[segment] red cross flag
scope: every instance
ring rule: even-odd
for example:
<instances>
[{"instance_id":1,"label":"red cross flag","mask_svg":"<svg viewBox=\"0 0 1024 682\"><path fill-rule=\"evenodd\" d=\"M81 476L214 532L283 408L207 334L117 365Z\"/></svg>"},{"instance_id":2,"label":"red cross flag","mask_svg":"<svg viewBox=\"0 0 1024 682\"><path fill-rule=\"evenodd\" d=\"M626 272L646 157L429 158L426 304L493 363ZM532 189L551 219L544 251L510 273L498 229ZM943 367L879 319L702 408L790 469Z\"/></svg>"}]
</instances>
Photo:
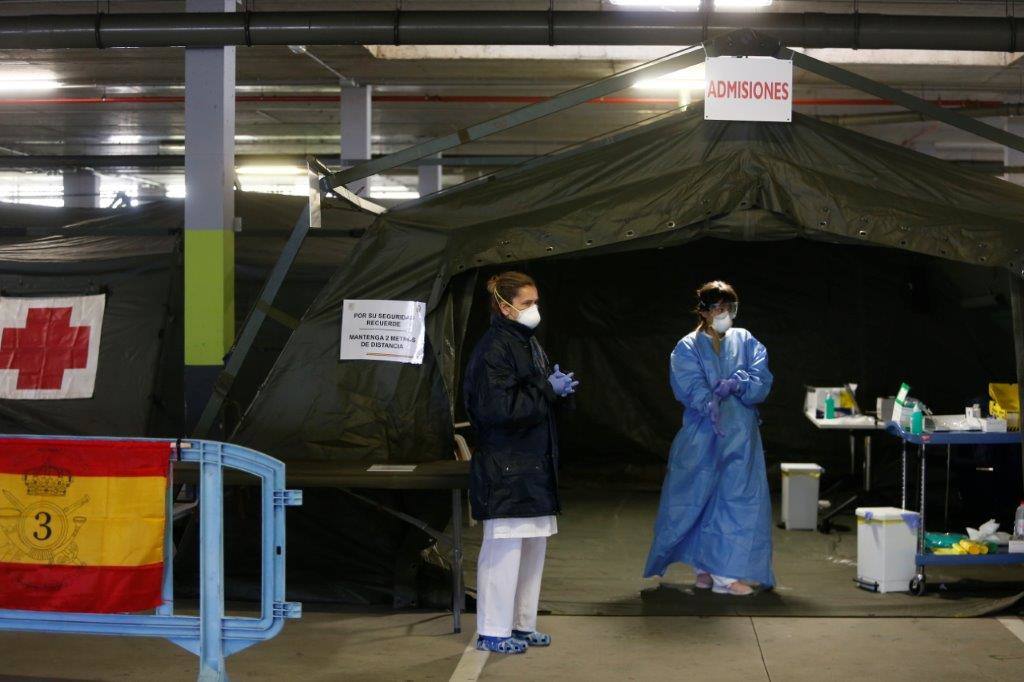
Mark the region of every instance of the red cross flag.
<instances>
[{"instance_id":1,"label":"red cross flag","mask_svg":"<svg viewBox=\"0 0 1024 682\"><path fill-rule=\"evenodd\" d=\"M22 298L0 297L0 399L58 399L91 398L94 392L106 295L85 296L52 298Z\"/></svg>"}]
</instances>

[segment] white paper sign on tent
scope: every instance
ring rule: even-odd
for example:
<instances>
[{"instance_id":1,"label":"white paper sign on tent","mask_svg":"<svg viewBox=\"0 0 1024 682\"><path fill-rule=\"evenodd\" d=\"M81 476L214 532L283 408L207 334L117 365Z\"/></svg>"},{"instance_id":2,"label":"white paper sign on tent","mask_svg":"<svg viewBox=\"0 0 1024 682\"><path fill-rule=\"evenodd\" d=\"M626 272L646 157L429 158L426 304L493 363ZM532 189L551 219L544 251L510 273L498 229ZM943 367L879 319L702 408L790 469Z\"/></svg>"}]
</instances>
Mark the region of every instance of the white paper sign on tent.
<instances>
[{"instance_id":1,"label":"white paper sign on tent","mask_svg":"<svg viewBox=\"0 0 1024 682\"><path fill-rule=\"evenodd\" d=\"M790 122L792 118L793 86L793 69L791 61L765 57L714 57L706 59L705 80L705 102L704 111L706 120Z\"/></svg>"},{"instance_id":2,"label":"white paper sign on tent","mask_svg":"<svg viewBox=\"0 0 1024 682\"><path fill-rule=\"evenodd\" d=\"M340 360L370 360L422 364L424 352L425 326L425 303L412 301L368 300L344 300L342 308Z\"/></svg>"}]
</instances>

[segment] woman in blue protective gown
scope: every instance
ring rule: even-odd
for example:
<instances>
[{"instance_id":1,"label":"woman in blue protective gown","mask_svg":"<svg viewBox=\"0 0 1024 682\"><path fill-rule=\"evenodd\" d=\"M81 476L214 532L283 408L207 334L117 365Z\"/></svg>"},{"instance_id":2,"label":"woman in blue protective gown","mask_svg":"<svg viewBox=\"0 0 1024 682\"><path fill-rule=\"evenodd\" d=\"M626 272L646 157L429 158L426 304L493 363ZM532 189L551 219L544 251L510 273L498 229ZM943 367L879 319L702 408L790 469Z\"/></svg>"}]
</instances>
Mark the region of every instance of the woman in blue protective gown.
<instances>
[{"instance_id":1,"label":"woman in blue protective gown","mask_svg":"<svg viewBox=\"0 0 1024 682\"><path fill-rule=\"evenodd\" d=\"M731 327L738 310L738 298L731 285L715 280L697 290L697 312L701 319L697 329L680 340L671 355L670 378L675 397L684 405L683 424L672 445L651 547L644 572L645 577L661 576L672 562L690 564L697 573L696 587L721 594L750 595L754 584L769 589L775 582L772 566L771 531L772 517L757 407L768 395L773 382L765 348L748 330Z\"/></svg>"}]
</instances>

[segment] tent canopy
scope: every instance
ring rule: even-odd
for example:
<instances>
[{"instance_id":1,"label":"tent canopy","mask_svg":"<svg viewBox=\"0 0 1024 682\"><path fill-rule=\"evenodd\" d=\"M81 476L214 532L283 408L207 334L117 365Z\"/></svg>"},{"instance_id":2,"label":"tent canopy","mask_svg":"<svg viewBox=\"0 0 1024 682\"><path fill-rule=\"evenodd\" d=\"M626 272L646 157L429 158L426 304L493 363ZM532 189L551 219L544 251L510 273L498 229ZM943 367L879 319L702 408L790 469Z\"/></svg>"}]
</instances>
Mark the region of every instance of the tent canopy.
<instances>
[{"instance_id":1,"label":"tent canopy","mask_svg":"<svg viewBox=\"0 0 1024 682\"><path fill-rule=\"evenodd\" d=\"M881 246L977 265L1006 267L1019 276L1024 270L1024 189L873 138L796 114L791 124L704 121L700 106L688 112L490 179L436 195L381 215L306 313L235 434L241 441L282 457L420 461L448 456L461 349L478 269L548 258L568 258L676 246L704 237L750 241L779 240L799 237L832 242ZM338 360L341 301L360 298L428 301L428 358L422 366Z\"/></svg>"}]
</instances>

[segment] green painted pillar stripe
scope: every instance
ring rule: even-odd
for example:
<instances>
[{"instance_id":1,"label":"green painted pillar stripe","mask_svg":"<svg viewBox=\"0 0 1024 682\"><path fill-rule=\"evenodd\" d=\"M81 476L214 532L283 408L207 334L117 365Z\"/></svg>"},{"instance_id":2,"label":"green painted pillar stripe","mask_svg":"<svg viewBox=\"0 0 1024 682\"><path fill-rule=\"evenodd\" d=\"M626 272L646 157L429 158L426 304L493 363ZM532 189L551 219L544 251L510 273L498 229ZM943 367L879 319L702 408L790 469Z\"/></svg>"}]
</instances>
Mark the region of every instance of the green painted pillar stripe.
<instances>
[{"instance_id":1,"label":"green painted pillar stripe","mask_svg":"<svg viewBox=\"0 0 1024 682\"><path fill-rule=\"evenodd\" d=\"M224 356L230 348L234 337L234 233L228 230L216 229L212 230L186 230L184 239L185 273L184 299L185 305L185 364L192 366L222 366Z\"/></svg>"}]
</instances>

